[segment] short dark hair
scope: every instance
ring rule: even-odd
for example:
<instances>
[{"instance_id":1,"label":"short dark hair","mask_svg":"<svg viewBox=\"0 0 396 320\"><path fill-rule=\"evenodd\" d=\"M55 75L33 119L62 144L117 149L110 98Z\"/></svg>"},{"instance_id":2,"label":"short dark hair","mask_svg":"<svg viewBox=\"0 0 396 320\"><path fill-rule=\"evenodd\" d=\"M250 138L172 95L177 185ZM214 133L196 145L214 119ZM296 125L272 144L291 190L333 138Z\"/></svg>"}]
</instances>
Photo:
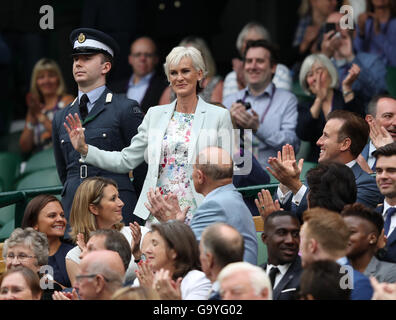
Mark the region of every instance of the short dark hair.
<instances>
[{"instance_id":1,"label":"short dark hair","mask_svg":"<svg viewBox=\"0 0 396 320\"><path fill-rule=\"evenodd\" d=\"M309 188L308 199L310 208L316 207L320 207L337 212L341 212L345 205L356 202L357 196L357 189L355 177L352 170L347 166L343 164L335 162L327 162L325 161L320 163L317 167L310 169L307 173L306 178Z\"/></svg>"},{"instance_id":2,"label":"short dark hair","mask_svg":"<svg viewBox=\"0 0 396 320\"><path fill-rule=\"evenodd\" d=\"M338 133L338 142L340 142L346 138L351 138L350 152L356 159L364 148L368 140L370 131L368 123L360 116L357 114L349 111L343 110L335 110L329 113L327 121L331 119L339 119L344 121Z\"/></svg>"},{"instance_id":3,"label":"short dark hair","mask_svg":"<svg viewBox=\"0 0 396 320\"><path fill-rule=\"evenodd\" d=\"M213 253L214 259L216 263L219 267L224 267L229 264L234 262L238 262L243 260L244 250L244 239L242 235L233 227L229 225L221 223L216 223L206 227L201 236L201 240L205 251L209 251ZM223 226L234 230L234 236L230 237L225 235L222 231Z\"/></svg>"},{"instance_id":4,"label":"short dark hair","mask_svg":"<svg viewBox=\"0 0 396 320\"><path fill-rule=\"evenodd\" d=\"M385 98L394 99L396 98L394 98L388 94L381 94L374 96L369 102L367 108L367 113L375 117L377 112L377 107L379 100Z\"/></svg>"},{"instance_id":5,"label":"short dark hair","mask_svg":"<svg viewBox=\"0 0 396 320\"><path fill-rule=\"evenodd\" d=\"M350 300L351 289L347 288L343 289L340 284L345 273L341 272L341 266L336 262L329 260L321 260L319 261L313 262L303 269L300 280L300 289L299 293L300 297L305 298L309 295L312 295L315 300Z\"/></svg>"},{"instance_id":6,"label":"short dark hair","mask_svg":"<svg viewBox=\"0 0 396 320\"><path fill-rule=\"evenodd\" d=\"M371 154L377 159L381 156L388 157L390 157L396 155L396 142L395 142L388 144L377 149Z\"/></svg>"},{"instance_id":7,"label":"short dark hair","mask_svg":"<svg viewBox=\"0 0 396 320\"><path fill-rule=\"evenodd\" d=\"M361 218L366 220L372 223L375 227L377 231L377 235L380 235L382 231L384 224L384 220L382 214L377 212L373 209L367 207L362 204L358 203L354 203L356 204L346 205L340 214L344 217L348 217L353 216Z\"/></svg>"},{"instance_id":8,"label":"short dark hair","mask_svg":"<svg viewBox=\"0 0 396 320\"><path fill-rule=\"evenodd\" d=\"M296 214L293 212L285 210L278 210L280 211L275 211L270 214L265 218L264 223L264 232L265 232L269 231L267 230L269 222L273 220L274 218L288 216L294 219L300 224L300 222Z\"/></svg>"},{"instance_id":9,"label":"short dark hair","mask_svg":"<svg viewBox=\"0 0 396 320\"><path fill-rule=\"evenodd\" d=\"M170 220L166 222L154 224L151 226L152 232L158 232L165 241L169 249L173 249L176 253L175 266L174 264L175 269L173 275L173 281L180 277L184 277L189 271L193 270L200 269L199 252L198 244L194 234L190 227L184 223L176 220Z\"/></svg>"},{"instance_id":10,"label":"short dark hair","mask_svg":"<svg viewBox=\"0 0 396 320\"><path fill-rule=\"evenodd\" d=\"M272 66L278 63L279 57L278 47L273 44L267 40L261 39L259 40L252 40L247 42L245 50L243 54L243 61L245 61L247 52L251 48L255 48L260 47L265 49L269 51L270 53L270 65Z\"/></svg>"},{"instance_id":11,"label":"short dark hair","mask_svg":"<svg viewBox=\"0 0 396 320\"><path fill-rule=\"evenodd\" d=\"M25 209L21 227L24 229L28 227L32 227L33 228L38 222L38 217L40 212L48 203L53 202L58 202L62 208L63 210L63 207L59 199L54 196L55 195L44 194L40 194L32 199L28 204Z\"/></svg>"},{"instance_id":12,"label":"short dark hair","mask_svg":"<svg viewBox=\"0 0 396 320\"><path fill-rule=\"evenodd\" d=\"M114 229L98 229L90 233L90 238L94 236L104 236L105 238L104 245L107 250L113 251L117 252L120 256L124 266L126 272L130 263L132 254L131 253L131 249L130 244L124 235L120 232Z\"/></svg>"}]
</instances>

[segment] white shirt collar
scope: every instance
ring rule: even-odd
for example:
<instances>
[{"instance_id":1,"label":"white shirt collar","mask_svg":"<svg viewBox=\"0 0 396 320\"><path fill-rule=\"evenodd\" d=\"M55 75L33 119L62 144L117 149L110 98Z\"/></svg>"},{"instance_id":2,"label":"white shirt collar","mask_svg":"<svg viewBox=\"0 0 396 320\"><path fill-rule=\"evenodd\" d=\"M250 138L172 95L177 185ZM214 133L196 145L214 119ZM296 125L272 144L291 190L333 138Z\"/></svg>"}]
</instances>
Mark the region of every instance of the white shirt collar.
<instances>
[{"instance_id":1,"label":"white shirt collar","mask_svg":"<svg viewBox=\"0 0 396 320\"><path fill-rule=\"evenodd\" d=\"M267 267L268 272L266 273L268 274L270 270L274 267L277 267L278 268L280 273L282 276L283 277L285 275L289 268L291 264L292 263L288 263L288 264L279 265L275 266L275 265L268 264Z\"/></svg>"},{"instance_id":2,"label":"white shirt collar","mask_svg":"<svg viewBox=\"0 0 396 320\"><path fill-rule=\"evenodd\" d=\"M351 168L356 164L356 160L353 160L345 164L347 166L350 168Z\"/></svg>"},{"instance_id":3,"label":"white shirt collar","mask_svg":"<svg viewBox=\"0 0 396 320\"><path fill-rule=\"evenodd\" d=\"M396 206L392 206L388 203L387 202L385 198L384 203L384 209L382 214L385 220L385 218L386 212L389 208L394 207Z\"/></svg>"}]
</instances>

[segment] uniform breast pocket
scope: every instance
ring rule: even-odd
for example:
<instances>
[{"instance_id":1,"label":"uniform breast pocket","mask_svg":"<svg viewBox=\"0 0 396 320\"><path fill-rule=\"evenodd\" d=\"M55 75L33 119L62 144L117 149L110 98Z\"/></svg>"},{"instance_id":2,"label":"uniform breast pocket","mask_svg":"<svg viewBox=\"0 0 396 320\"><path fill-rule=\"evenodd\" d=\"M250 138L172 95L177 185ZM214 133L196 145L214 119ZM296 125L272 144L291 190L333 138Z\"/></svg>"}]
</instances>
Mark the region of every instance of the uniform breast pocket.
<instances>
[{"instance_id":1,"label":"uniform breast pocket","mask_svg":"<svg viewBox=\"0 0 396 320\"><path fill-rule=\"evenodd\" d=\"M117 146L122 138L121 136L117 137L115 135L112 129L110 128L93 128L91 129L86 129L85 131L85 135L86 141L87 143L97 147L100 149L109 150L117 150Z\"/></svg>"},{"instance_id":2,"label":"uniform breast pocket","mask_svg":"<svg viewBox=\"0 0 396 320\"><path fill-rule=\"evenodd\" d=\"M67 133L60 135L60 144L63 155L66 160L66 163L70 163L71 161L71 157L70 159L72 153L76 152L73 147L68 134Z\"/></svg>"}]
</instances>

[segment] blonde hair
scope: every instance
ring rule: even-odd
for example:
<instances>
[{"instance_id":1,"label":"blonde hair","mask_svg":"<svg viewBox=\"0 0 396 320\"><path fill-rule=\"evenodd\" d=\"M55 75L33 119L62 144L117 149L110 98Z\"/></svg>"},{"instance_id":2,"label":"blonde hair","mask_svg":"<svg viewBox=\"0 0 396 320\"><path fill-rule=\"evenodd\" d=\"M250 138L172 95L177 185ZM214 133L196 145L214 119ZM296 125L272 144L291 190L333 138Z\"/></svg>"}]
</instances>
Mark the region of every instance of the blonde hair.
<instances>
[{"instance_id":1,"label":"blonde hair","mask_svg":"<svg viewBox=\"0 0 396 320\"><path fill-rule=\"evenodd\" d=\"M164 65L164 70L169 82L169 70L171 66L178 65L183 58L191 58L193 66L197 71L201 70L203 74L203 78L205 78L207 74L207 71L204 59L200 51L194 47L189 47L180 46L173 48L166 58L166 61Z\"/></svg>"},{"instance_id":2,"label":"blonde hair","mask_svg":"<svg viewBox=\"0 0 396 320\"><path fill-rule=\"evenodd\" d=\"M191 46L199 50L201 53L203 57L205 66L206 66L207 70L207 76L208 78L213 77L215 76L217 71L215 61L205 40L201 38L190 36L192 37L187 37L182 40L179 45L181 46L185 46L186 47Z\"/></svg>"},{"instance_id":3,"label":"blonde hair","mask_svg":"<svg viewBox=\"0 0 396 320\"><path fill-rule=\"evenodd\" d=\"M58 84L58 88L56 93L58 96L62 96L66 94L66 89L64 80L60 69L58 64L54 60L46 58L41 58L35 65L33 69L31 78L30 91L32 95L40 99L40 101L43 101L43 97L37 86L37 79L40 73L44 71L50 71L55 72L58 78L59 83Z\"/></svg>"},{"instance_id":4,"label":"blonde hair","mask_svg":"<svg viewBox=\"0 0 396 320\"><path fill-rule=\"evenodd\" d=\"M75 194L70 213L70 222L71 230L70 235L74 242L76 242L77 236L81 232L84 236L85 243L88 241L90 232L95 231L98 229L95 215L89 210L89 205L92 204L98 206L103 198L104 192L104 188L109 185L112 185L117 188L116 182L110 179L99 177L91 177L84 180L78 188ZM119 223L114 226L116 230L120 231L124 225L123 223Z\"/></svg>"}]
</instances>

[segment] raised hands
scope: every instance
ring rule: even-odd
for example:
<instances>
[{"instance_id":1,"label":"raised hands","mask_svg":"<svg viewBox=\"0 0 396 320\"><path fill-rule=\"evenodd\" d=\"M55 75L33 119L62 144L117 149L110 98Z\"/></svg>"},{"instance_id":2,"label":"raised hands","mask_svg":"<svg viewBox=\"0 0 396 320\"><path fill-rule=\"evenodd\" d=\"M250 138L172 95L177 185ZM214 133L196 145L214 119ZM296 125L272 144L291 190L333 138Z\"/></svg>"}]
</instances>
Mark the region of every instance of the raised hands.
<instances>
[{"instance_id":1,"label":"raised hands","mask_svg":"<svg viewBox=\"0 0 396 320\"><path fill-rule=\"evenodd\" d=\"M153 289L157 291L161 299L168 300L182 300L181 293L181 284L182 278L180 277L175 281L171 278L169 270L161 269L155 273L153 285Z\"/></svg>"},{"instance_id":2,"label":"raised hands","mask_svg":"<svg viewBox=\"0 0 396 320\"><path fill-rule=\"evenodd\" d=\"M141 255L140 245L142 236L141 231L140 225L136 222L132 223L129 223L129 226L132 234L131 251L133 255L136 260L139 260L142 254Z\"/></svg>"},{"instance_id":3,"label":"raised hands","mask_svg":"<svg viewBox=\"0 0 396 320\"><path fill-rule=\"evenodd\" d=\"M302 184L300 180L300 175L302 170L304 159L300 159L298 163L296 162L294 150L292 146L287 144L282 147L282 152L278 151L278 157L271 157L267 160L270 166L266 169L284 186L279 186L281 187L285 186L293 192L293 194L297 193L300 188L301 188Z\"/></svg>"},{"instance_id":4,"label":"raised hands","mask_svg":"<svg viewBox=\"0 0 396 320\"><path fill-rule=\"evenodd\" d=\"M382 126L379 126L373 118L372 120L368 122L370 127L370 138L374 146L378 149L378 148L393 142L393 139L389 132Z\"/></svg>"},{"instance_id":5,"label":"raised hands","mask_svg":"<svg viewBox=\"0 0 396 320\"><path fill-rule=\"evenodd\" d=\"M151 266L148 261L144 261L142 260L137 264L138 268L135 272L139 281L140 286L148 288L152 288L153 286L154 277L154 273Z\"/></svg>"},{"instance_id":6,"label":"raised hands","mask_svg":"<svg viewBox=\"0 0 396 320\"><path fill-rule=\"evenodd\" d=\"M396 283L379 283L376 279L375 277L370 277L370 281L374 291L374 293L372 297L372 300L396 300Z\"/></svg>"},{"instance_id":7,"label":"raised hands","mask_svg":"<svg viewBox=\"0 0 396 320\"><path fill-rule=\"evenodd\" d=\"M235 121L236 124L241 128L248 129L252 129L255 133L258 129L259 125L259 117L257 113L252 109L250 109L251 113L247 111L245 106L241 103L237 102L233 103L230 110L231 116Z\"/></svg>"},{"instance_id":8,"label":"raised hands","mask_svg":"<svg viewBox=\"0 0 396 320\"><path fill-rule=\"evenodd\" d=\"M74 117L70 114L66 117L67 122L68 123L64 122L64 126L69 136L71 142L73 146L76 151L85 156L88 152L88 146L85 141L84 129L82 126L81 122L77 113L76 114L75 112Z\"/></svg>"},{"instance_id":9,"label":"raised hands","mask_svg":"<svg viewBox=\"0 0 396 320\"><path fill-rule=\"evenodd\" d=\"M356 64L352 64L351 68L348 70L348 74L342 83L342 87L344 92L347 91L351 91L352 89L352 85L354 82L358 77L360 73L360 67Z\"/></svg>"},{"instance_id":10,"label":"raised hands","mask_svg":"<svg viewBox=\"0 0 396 320\"><path fill-rule=\"evenodd\" d=\"M255 199L255 203L261 216L263 220L264 221L268 215L269 215L273 212L281 210L280 205L278 200L273 201L272 197L269 191L267 190L262 189L258 194L258 198Z\"/></svg>"},{"instance_id":11,"label":"raised hands","mask_svg":"<svg viewBox=\"0 0 396 320\"><path fill-rule=\"evenodd\" d=\"M151 187L147 194L147 198L150 203L145 203L146 208L148 209L151 214L161 222L164 222L170 220L178 220L184 222L187 213L189 209L189 206L182 210L180 207L177 196L171 193L167 195L163 196L160 191L158 186L155 191Z\"/></svg>"},{"instance_id":12,"label":"raised hands","mask_svg":"<svg viewBox=\"0 0 396 320\"><path fill-rule=\"evenodd\" d=\"M52 296L52 299L55 300L80 300L80 299L77 292L75 288L73 288L72 292L67 292L55 291Z\"/></svg>"}]
</instances>

